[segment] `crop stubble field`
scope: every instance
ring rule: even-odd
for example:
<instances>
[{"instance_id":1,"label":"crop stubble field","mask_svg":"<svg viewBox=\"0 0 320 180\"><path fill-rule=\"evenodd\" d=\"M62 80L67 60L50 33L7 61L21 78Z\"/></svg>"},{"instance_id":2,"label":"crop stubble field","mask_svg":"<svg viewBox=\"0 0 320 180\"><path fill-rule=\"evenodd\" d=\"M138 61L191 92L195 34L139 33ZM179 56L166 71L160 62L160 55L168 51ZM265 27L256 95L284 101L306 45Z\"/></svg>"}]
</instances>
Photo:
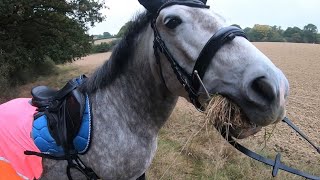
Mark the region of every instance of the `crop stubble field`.
<instances>
[{"instance_id":1,"label":"crop stubble field","mask_svg":"<svg viewBox=\"0 0 320 180\"><path fill-rule=\"evenodd\" d=\"M246 157L232 148L214 131L204 125L204 116L198 112L184 99L179 99L177 106L165 126L160 133L159 144L157 153L152 165L148 173L149 179L244 179L271 179L271 169L250 160ZM272 43L254 43L254 45L269 57L275 65L279 67L286 75L290 84L290 91L289 102L287 106L287 116L307 134L314 143L320 144L320 63L320 45L312 44ZM271 158L275 156L277 152L281 152L283 161L288 164L311 171L320 176L320 155L309 145L283 123L279 123L275 127L270 127L249 138L240 141L241 143ZM85 57L80 60L68 65L74 68L76 73L70 73L73 75L77 73L91 73L95 68L103 63L105 59L109 58L110 53L103 53ZM281 172L278 179L301 179L298 177L294 176ZM265 134L269 135L272 131L272 136L265 141ZM25 89L40 82L28 85L22 87ZM22 90L20 95L27 96L26 91ZM69 78L67 75L63 78Z\"/></svg>"},{"instance_id":2,"label":"crop stubble field","mask_svg":"<svg viewBox=\"0 0 320 180\"><path fill-rule=\"evenodd\" d=\"M320 49L320 45L312 44L274 43L263 42L253 44L269 57L275 65L279 67L285 74L289 81L290 85L290 94L287 106L287 116L301 129L305 132L315 144L320 145ZM155 175L151 173L156 178L163 177L177 179L183 179L186 177L205 179L271 179L271 168L262 167L257 163L253 162L229 145L222 140L214 140L210 143L200 141L210 140L213 137L219 139L219 135L215 133L211 136L204 136L205 132L202 131L189 141L185 152L173 155L168 161L169 170L165 169L161 173ZM244 144L262 154L266 155L270 158L274 158L276 154L280 152L282 156L282 161L294 167L308 171L320 176L320 155L296 133L283 123L280 123L275 126L266 128L252 137L240 141ZM191 134L196 132L180 129L183 128L201 127L203 115L198 113L184 100L180 99L176 108L170 120L165 127L162 134L163 139L172 143L180 142L180 149L184 147L184 143ZM184 153L185 156L203 156L200 159L202 169L195 171L199 158L190 159L185 162L177 157ZM278 179L304 179L302 178L281 172ZM168 173L171 169L183 171L178 175ZM185 170L182 167L188 167L188 161L192 161L191 171ZM198 121L201 123L193 123L187 122L180 118L185 118L192 121ZM182 178L178 178L183 172L186 176ZM179 159L178 162L172 163L173 159ZM177 168L180 162L182 165L181 169ZM208 163L202 158L207 156ZM162 156L166 156L166 152L163 152ZM167 164L165 163L160 160L160 164ZM159 171L158 164L155 168ZM183 135L189 135L183 139ZM225 161L231 161L230 165ZM177 136L176 131L180 131ZM215 166L210 165L215 162ZM179 138L184 140L179 141ZM160 174L165 173L170 175Z\"/></svg>"},{"instance_id":3,"label":"crop stubble field","mask_svg":"<svg viewBox=\"0 0 320 180\"><path fill-rule=\"evenodd\" d=\"M256 46L266 54L285 73L290 83L290 91L289 102L287 106L287 116L292 119L316 144L320 145L320 66L320 45L312 44L296 44L274 43L257 43ZM291 130L282 124L279 124L273 138L271 138L271 142L275 144L275 150L284 151L287 157L291 158L297 161L309 160L319 167L319 173L320 171L320 158L316 151L311 149L309 145L302 141L300 137Z\"/></svg>"}]
</instances>

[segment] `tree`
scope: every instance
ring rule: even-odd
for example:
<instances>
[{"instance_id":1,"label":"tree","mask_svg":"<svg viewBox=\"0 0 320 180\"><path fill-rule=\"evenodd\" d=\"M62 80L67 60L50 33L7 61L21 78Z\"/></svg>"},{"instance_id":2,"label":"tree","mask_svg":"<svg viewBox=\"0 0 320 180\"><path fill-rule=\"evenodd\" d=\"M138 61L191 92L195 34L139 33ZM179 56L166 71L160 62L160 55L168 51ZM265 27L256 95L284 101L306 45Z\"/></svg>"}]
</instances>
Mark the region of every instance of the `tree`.
<instances>
[{"instance_id":1,"label":"tree","mask_svg":"<svg viewBox=\"0 0 320 180\"><path fill-rule=\"evenodd\" d=\"M252 28L246 27L246 28L242 30L246 33L250 33L250 32Z\"/></svg>"},{"instance_id":2,"label":"tree","mask_svg":"<svg viewBox=\"0 0 320 180\"><path fill-rule=\"evenodd\" d=\"M33 67L35 65L40 64L46 59L50 58L56 63L62 63L74 60L89 53L91 49L90 36L86 34L89 26L93 26L96 22L100 22L105 18L99 11L104 5L95 0L50 0L46 1L38 0L0 0L0 74L1 78L6 78L13 77L15 73L27 68Z\"/></svg>"},{"instance_id":3,"label":"tree","mask_svg":"<svg viewBox=\"0 0 320 180\"><path fill-rule=\"evenodd\" d=\"M304 27L303 32L303 36L304 42L311 43L316 43L317 41L317 35L318 31L317 26L316 26L313 24L309 24L305 26Z\"/></svg>"},{"instance_id":4,"label":"tree","mask_svg":"<svg viewBox=\"0 0 320 180\"><path fill-rule=\"evenodd\" d=\"M320 36L318 32L317 26L310 24L304 26L303 30L298 27L288 27L285 31L280 27L282 26L277 26L261 25L257 24L252 28L246 27L244 30L247 36L250 41L263 41L276 42L280 42L287 41L285 42L308 43L320 43Z\"/></svg>"},{"instance_id":5,"label":"tree","mask_svg":"<svg viewBox=\"0 0 320 180\"><path fill-rule=\"evenodd\" d=\"M271 31L271 27L267 25L261 25L257 24L251 29L250 34L251 32L251 40L254 41L259 41L257 42L264 41L268 41L268 40L270 36Z\"/></svg>"},{"instance_id":6,"label":"tree","mask_svg":"<svg viewBox=\"0 0 320 180\"><path fill-rule=\"evenodd\" d=\"M304 27L304 31L307 31L313 33L317 33L318 31L317 26L316 26L313 24L309 24L305 26Z\"/></svg>"},{"instance_id":7,"label":"tree","mask_svg":"<svg viewBox=\"0 0 320 180\"><path fill-rule=\"evenodd\" d=\"M103 34L103 38L112 38L113 36L108 32L104 32Z\"/></svg>"},{"instance_id":8,"label":"tree","mask_svg":"<svg viewBox=\"0 0 320 180\"><path fill-rule=\"evenodd\" d=\"M271 29L269 36L269 37L268 41L273 42L282 42L284 41L283 34L284 31L281 28L281 26L272 26Z\"/></svg>"},{"instance_id":9,"label":"tree","mask_svg":"<svg viewBox=\"0 0 320 180\"><path fill-rule=\"evenodd\" d=\"M116 37L120 38L127 32L128 28L132 22L133 21L129 21L123 25L120 29L116 36Z\"/></svg>"},{"instance_id":10,"label":"tree","mask_svg":"<svg viewBox=\"0 0 320 180\"><path fill-rule=\"evenodd\" d=\"M295 42L299 43L303 42L302 36L303 38L303 32L300 28L296 27L288 27L283 33L284 38L289 42Z\"/></svg>"}]
</instances>

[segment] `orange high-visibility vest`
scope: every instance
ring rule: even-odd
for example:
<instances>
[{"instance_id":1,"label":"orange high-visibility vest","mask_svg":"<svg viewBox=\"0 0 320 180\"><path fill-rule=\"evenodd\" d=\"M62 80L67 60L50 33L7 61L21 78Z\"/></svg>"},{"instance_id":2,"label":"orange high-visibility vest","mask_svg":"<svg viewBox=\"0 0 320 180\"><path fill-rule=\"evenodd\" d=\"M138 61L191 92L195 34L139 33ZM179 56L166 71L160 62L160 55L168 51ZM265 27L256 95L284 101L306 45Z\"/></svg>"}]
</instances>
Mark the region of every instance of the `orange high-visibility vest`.
<instances>
[{"instance_id":1,"label":"orange high-visibility vest","mask_svg":"<svg viewBox=\"0 0 320 180\"><path fill-rule=\"evenodd\" d=\"M22 180L22 179L16 172L8 162L0 160L0 180Z\"/></svg>"}]
</instances>

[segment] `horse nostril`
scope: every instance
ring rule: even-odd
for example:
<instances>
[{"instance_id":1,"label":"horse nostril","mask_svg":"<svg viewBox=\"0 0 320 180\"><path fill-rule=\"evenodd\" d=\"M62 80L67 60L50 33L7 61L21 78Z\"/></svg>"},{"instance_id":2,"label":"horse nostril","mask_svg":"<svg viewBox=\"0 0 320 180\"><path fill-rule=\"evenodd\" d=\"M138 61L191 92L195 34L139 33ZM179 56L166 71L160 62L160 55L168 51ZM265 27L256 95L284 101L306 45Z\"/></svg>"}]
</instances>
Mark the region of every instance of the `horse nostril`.
<instances>
[{"instance_id":1,"label":"horse nostril","mask_svg":"<svg viewBox=\"0 0 320 180\"><path fill-rule=\"evenodd\" d=\"M268 100L269 102L273 101L276 97L276 94L274 86L269 82L267 78L262 76L257 78L252 81L251 87L254 91L258 95L262 98Z\"/></svg>"}]
</instances>

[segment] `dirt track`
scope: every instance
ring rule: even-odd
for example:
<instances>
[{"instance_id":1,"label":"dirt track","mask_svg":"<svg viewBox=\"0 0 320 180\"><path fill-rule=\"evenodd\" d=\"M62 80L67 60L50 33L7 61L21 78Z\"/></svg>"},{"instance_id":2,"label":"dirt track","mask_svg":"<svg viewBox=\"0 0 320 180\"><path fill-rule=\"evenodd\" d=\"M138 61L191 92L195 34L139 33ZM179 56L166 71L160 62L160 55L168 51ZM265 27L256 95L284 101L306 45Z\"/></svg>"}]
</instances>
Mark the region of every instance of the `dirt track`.
<instances>
[{"instance_id":1,"label":"dirt track","mask_svg":"<svg viewBox=\"0 0 320 180\"><path fill-rule=\"evenodd\" d=\"M71 65L73 65L79 67L81 68L79 69L84 69L90 71L92 71L105 62L110 57L111 53L112 52L106 52L108 53L103 53L95 54L84 57L79 60L72 63Z\"/></svg>"},{"instance_id":2,"label":"dirt track","mask_svg":"<svg viewBox=\"0 0 320 180\"><path fill-rule=\"evenodd\" d=\"M320 90L320 45L308 44L269 43L254 43L257 47L267 55L286 75L290 83L290 91L289 102L287 107L288 117L294 121L311 139L314 142L319 145L320 143L320 98L319 94ZM267 150L274 152L281 152L284 160L293 162L291 164L301 163L308 164L315 167L320 167L320 157L312 147L305 142L295 133L282 123L277 125L277 126L272 136L267 143ZM104 53L88 56L72 64L80 68L85 72L90 72L105 61L110 55L110 53ZM258 143L251 143L254 142L263 143L264 139L264 132L262 131L253 137L243 141L244 143L249 145ZM192 106L187 104L184 100L178 103L179 108L192 108ZM252 148L258 149L262 147L252 146Z\"/></svg>"},{"instance_id":3,"label":"dirt track","mask_svg":"<svg viewBox=\"0 0 320 180\"><path fill-rule=\"evenodd\" d=\"M117 38L111 38L109 39L103 39L95 40L94 43L96 45L98 45L102 43L109 43L115 40L117 40Z\"/></svg>"}]
</instances>

